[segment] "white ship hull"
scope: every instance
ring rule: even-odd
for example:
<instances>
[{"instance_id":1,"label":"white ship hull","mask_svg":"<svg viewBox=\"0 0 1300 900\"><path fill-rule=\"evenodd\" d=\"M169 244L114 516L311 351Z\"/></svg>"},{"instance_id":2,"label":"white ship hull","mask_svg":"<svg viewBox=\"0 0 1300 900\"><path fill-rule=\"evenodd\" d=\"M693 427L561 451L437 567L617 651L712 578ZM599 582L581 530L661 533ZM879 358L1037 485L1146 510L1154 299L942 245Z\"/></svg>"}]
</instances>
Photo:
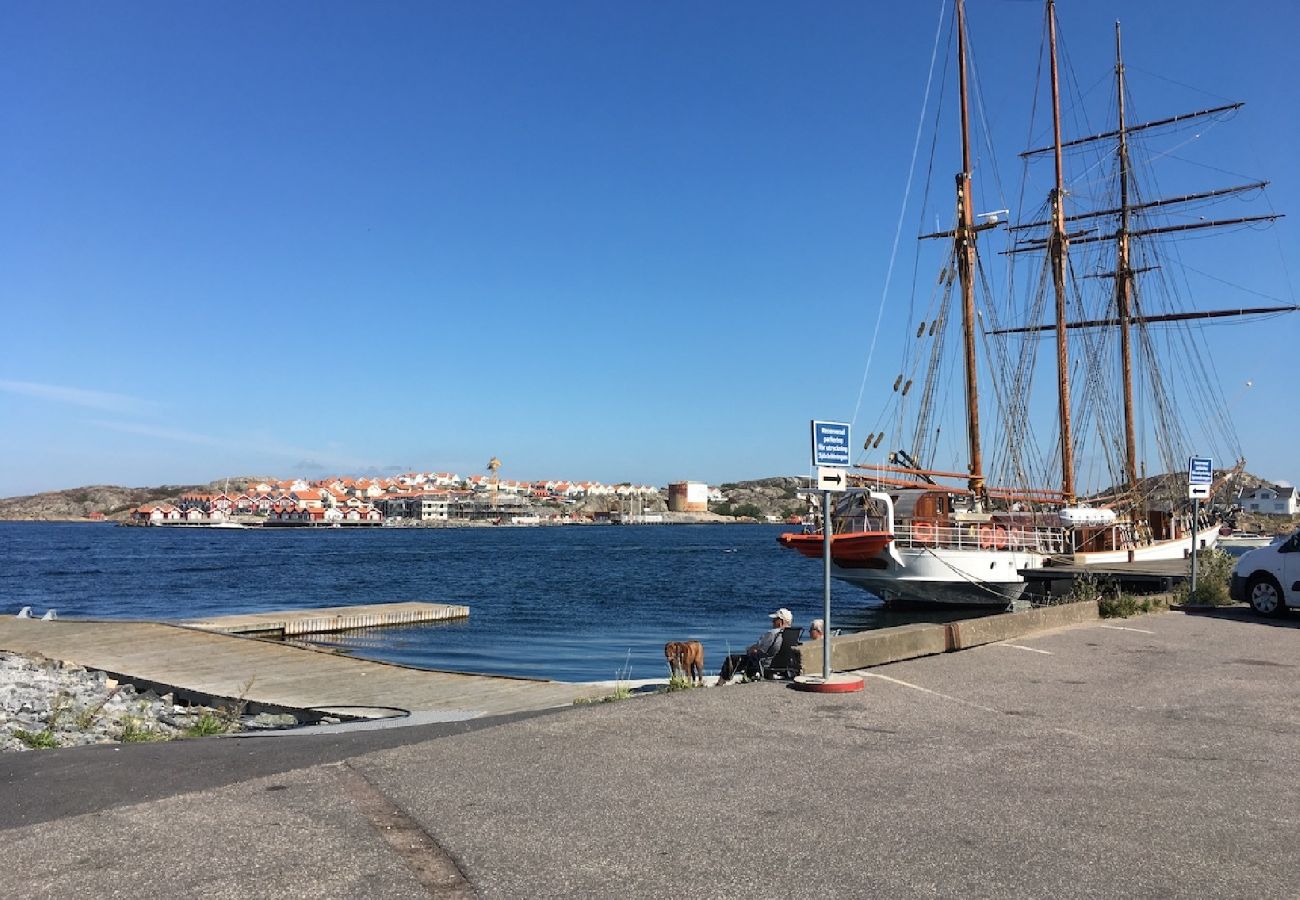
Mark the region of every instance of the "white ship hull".
<instances>
[{"instance_id":1,"label":"white ship hull","mask_svg":"<svg viewBox=\"0 0 1300 900\"><path fill-rule=\"evenodd\" d=\"M889 601L920 604L1003 607L1017 599L1025 589L1025 581L1018 571L1041 566L1046 556L1032 551L931 548L898 548L890 546L885 569L846 568L832 565L832 577L865 589Z\"/></svg>"},{"instance_id":2,"label":"white ship hull","mask_svg":"<svg viewBox=\"0 0 1300 900\"><path fill-rule=\"evenodd\" d=\"M892 546L881 558L885 568L847 568L833 564L832 577L867 590L886 600L915 604L978 606L1004 606L1020 597L1027 583L1021 572L1045 566L1053 555L1033 550L962 549L941 547L900 547ZM1126 550L1074 554L1072 561L1075 565L1112 565L1118 563L1178 559L1190 553L1190 538L1159 542ZM1202 549L1214 548L1219 536L1217 525L1200 531L1198 542Z\"/></svg>"},{"instance_id":3,"label":"white ship hull","mask_svg":"<svg viewBox=\"0 0 1300 900\"><path fill-rule=\"evenodd\" d=\"M1177 559L1188 556L1192 543L1191 536L1118 550L1076 553L1064 552L1069 545L1068 532L1060 529L997 528L996 533L972 524L940 528L896 524L892 497L880 492L866 492L884 507L883 532L895 537L870 558L840 559L832 565L831 573L836 579L862 588L892 603L1003 607L1019 598L1027 587L1024 572L1050 565L1053 559L1081 566L1108 566L1122 563ZM1218 526L1207 527L1196 534L1199 547L1213 548L1219 540Z\"/></svg>"}]
</instances>

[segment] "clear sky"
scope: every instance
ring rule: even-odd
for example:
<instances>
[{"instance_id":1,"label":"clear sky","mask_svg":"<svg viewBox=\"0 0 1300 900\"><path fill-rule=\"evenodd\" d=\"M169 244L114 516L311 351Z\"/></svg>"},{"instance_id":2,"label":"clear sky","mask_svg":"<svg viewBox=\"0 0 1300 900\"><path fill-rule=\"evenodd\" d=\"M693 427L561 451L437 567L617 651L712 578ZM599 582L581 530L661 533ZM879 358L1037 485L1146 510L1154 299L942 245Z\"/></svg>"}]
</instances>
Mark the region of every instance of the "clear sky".
<instances>
[{"instance_id":1,"label":"clear sky","mask_svg":"<svg viewBox=\"0 0 1300 900\"><path fill-rule=\"evenodd\" d=\"M0 302L6 334L0 364L0 497L92 483L198 482L236 474L307 475L423 469L477 474L492 454L503 459L502 477L715 482L807 471L809 418L852 419L883 295L882 327L858 418L861 429L896 373L905 277L883 290L940 11L939 0L908 2L322 2L310 3L33 3L8 5L0 40ZM1227 256L1197 258L1220 279L1201 306L1294 302L1300 277L1300 182L1296 51L1300 6L1288 0L1060 0L1061 29L1076 80L1109 85L1114 20L1121 18L1137 117L1153 117L1243 98L1218 175L1188 189L1269 177L1271 205L1291 216ZM1300 314L1212 333L1251 471L1280 480L1300 477L1295 390ZM1026 0L969 0L982 102L1008 182L1025 143L1040 43L1042 5ZM905 221L899 271L907 270L920 215ZM947 191L956 160L940 160L935 181Z\"/></svg>"}]
</instances>

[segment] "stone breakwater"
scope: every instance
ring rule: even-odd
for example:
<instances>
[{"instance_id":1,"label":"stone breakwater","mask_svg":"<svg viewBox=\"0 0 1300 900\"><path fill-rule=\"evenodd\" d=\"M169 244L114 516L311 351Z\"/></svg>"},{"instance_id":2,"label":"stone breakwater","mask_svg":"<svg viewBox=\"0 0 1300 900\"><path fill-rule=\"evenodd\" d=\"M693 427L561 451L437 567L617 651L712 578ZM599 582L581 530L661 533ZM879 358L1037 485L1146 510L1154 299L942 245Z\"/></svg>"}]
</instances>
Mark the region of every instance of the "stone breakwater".
<instances>
[{"instance_id":1,"label":"stone breakwater","mask_svg":"<svg viewBox=\"0 0 1300 900\"><path fill-rule=\"evenodd\" d=\"M0 652L0 752L120 742L151 741L238 731L250 728L289 727L297 723L293 716L239 716L240 709L177 704L171 694L160 696L151 691L138 692L132 685L115 681L104 673L54 661Z\"/></svg>"}]
</instances>

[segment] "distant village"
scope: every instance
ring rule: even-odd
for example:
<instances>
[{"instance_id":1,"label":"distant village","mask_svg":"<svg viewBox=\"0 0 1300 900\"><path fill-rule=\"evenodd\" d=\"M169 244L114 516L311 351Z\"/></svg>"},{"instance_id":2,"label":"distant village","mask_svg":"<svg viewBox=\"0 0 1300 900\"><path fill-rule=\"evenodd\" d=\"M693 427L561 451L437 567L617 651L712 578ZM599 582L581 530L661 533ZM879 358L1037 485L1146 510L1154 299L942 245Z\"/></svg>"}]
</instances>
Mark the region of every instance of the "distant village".
<instances>
[{"instance_id":1,"label":"distant village","mask_svg":"<svg viewBox=\"0 0 1300 900\"><path fill-rule=\"evenodd\" d=\"M517 481L481 475L462 477L452 473L413 473L386 478L337 478L309 481L301 479L259 482L237 491L183 494L173 503L147 503L133 510L128 521L137 525L280 526L340 526L421 525L465 523L500 524L552 524L602 522L650 523L664 521L664 512L707 513L709 502L722 502L722 491L699 482L673 483L664 491L655 486L626 483L611 485L590 481Z\"/></svg>"}]
</instances>

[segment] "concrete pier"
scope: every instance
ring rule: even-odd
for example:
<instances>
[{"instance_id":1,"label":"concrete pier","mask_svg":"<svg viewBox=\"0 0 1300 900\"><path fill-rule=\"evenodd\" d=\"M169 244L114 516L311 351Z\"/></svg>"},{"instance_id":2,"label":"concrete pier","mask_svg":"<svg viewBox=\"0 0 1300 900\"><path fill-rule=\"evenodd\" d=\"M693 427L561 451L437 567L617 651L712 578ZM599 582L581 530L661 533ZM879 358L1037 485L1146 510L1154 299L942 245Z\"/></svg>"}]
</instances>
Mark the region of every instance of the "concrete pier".
<instances>
[{"instance_id":1,"label":"concrete pier","mask_svg":"<svg viewBox=\"0 0 1300 900\"><path fill-rule=\"evenodd\" d=\"M463 619L469 616L468 606L413 602L392 603L243 614L208 618L179 623L184 627L235 634L275 637L290 637L308 634L333 632L363 628Z\"/></svg>"},{"instance_id":2,"label":"concrete pier","mask_svg":"<svg viewBox=\"0 0 1300 900\"><path fill-rule=\"evenodd\" d=\"M400 711L468 717L545 709L572 704L576 699L609 695L610 687L519 678L430 671L381 663L284 643L156 623L52 621L0 618L0 650L40 656L106 672L122 681L175 692L179 698L206 703L245 702L256 708L298 711L335 710L359 717L382 717Z\"/></svg>"}]
</instances>

